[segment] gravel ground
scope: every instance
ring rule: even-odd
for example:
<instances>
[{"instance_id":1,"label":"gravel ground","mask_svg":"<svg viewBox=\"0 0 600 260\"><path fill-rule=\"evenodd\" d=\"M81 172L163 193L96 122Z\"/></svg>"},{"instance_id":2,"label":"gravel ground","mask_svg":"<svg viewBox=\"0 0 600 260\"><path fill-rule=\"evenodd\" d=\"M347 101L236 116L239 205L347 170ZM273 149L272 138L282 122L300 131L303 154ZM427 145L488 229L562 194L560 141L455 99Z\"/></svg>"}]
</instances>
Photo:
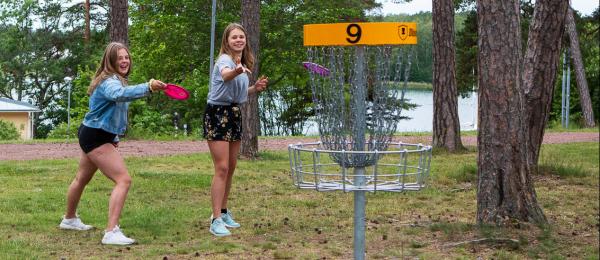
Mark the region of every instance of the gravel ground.
<instances>
[{"instance_id":1,"label":"gravel ground","mask_svg":"<svg viewBox=\"0 0 600 260\"><path fill-rule=\"evenodd\" d=\"M52 159L69 158L78 157L81 151L77 143L44 143L42 144L0 144L0 160L19 160ZM119 144L119 150L125 157L154 156L180 154L186 154L204 152L208 152L208 148L205 141L124 141ZM563 133L547 133L544 137L544 143L598 142L599 140L599 133L595 132L578 132L570 133L567 132ZM288 145L293 143L304 142L302 143L318 141L318 138L268 138L259 140L259 150L286 150ZM431 144L431 136L408 136L406 137L398 137L396 141L401 141L407 143L416 143ZM477 141L475 136L463 136L462 139L464 145L475 146Z\"/></svg>"}]
</instances>

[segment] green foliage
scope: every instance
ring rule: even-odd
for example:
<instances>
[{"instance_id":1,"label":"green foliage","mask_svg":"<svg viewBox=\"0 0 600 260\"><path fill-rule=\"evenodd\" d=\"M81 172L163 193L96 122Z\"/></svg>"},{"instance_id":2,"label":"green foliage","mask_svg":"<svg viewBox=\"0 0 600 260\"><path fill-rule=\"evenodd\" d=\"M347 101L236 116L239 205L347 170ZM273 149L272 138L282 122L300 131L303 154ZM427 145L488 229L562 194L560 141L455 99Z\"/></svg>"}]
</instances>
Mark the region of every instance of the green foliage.
<instances>
[{"instance_id":1,"label":"green foliage","mask_svg":"<svg viewBox=\"0 0 600 260\"><path fill-rule=\"evenodd\" d=\"M16 140L20 138L20 135L15 125L11 122L5 121L1 119L0 120L0 140Z\"/></svg>"},{"instance_id":2,"label":"green foliage","mask_svg":"<svg viewBox=\"0 0 600 260\"><path fill-rule=\"evenodd\" d=\"M433 63L432 48L432 16L431 12L422 12L412 15L404 14L390 15L383 17L374 17L374 21L393 22L417 22L417 33L418 43L415 47L411 48L412 57L411 59L412 63L409 80L415 82L423 82L432 83L432 67Z\"/></svg>"},{"instance_id":3,"label":"green foliage","mask_svg":"<svg viewBox=\"0 0 600 260\"><path fill-rule=\"evenodd\" d=\"M456 36L456 75L457 87L460 93L464 95L466 92L472 91L473 87L477 85L477 58L478 54L477 39L477 12L474 10L462 14L465 16L464 26Z\"/></svg>"},{"instance_id":4,"label":"green foliage","mask_svg":"<svg viewBox=\"0 0 600 260\"><path fill-rule=\"evenodd\" d=\"M71 123L69 128L67 122L63 122L50 131L47 137L47 138L58 139L64 139L68 137L73 138L77 138L77 134L79 126L81 125L82 119L78 119L74 120L72 118Z\"/></svg>"},{"instance_id":5,"label":"green foliage","mask_svg":"<svg viewBox=\"0 0 600 260\"><path fill-rule=\"evenodd\" d=\"M84 10L76 5L66 5L61 1L54 0L42 1L8 1L2 0L0 11L0 64L0 95L18 100L27 100L41 109L43 113L36 113L34 121L36 130L36 137L44 137L53 127L66 120L66 107L68 84L64 80L65 76L76 77L77 67L88 65L89 52L97 47L99 42L103 46L104 34L92 30L92 38L89 44L82 44L83 18ZM92 26L102 26L104 22L93 15L92 20Z\"/></svg>"},{"instance_id":6,"label":"green foliage","mask_svg":"<svg viewBox=\"0 0 600 260\"><path fill-rule=\"evenodd\" d=\"M64 112L65 121L60 122L52 129L48 133L47 138L65 139L68 136L77 138L77 131L82 122L85 115L88 111L89 96L87 94L88 87L95 72L95 68L90 66L83 67L78 65L77 70L77 77L72 80L71 85L70 124L68 129L67 115L68 109L67 99L62 99L57 102L67 109L61 111ZM99 60L103 50L97 50L93 56ZM89 60L93 59L91 56Z\"/></svg>"},{"instance_id":7,"label":"green foliage","mask_svg":"<svg viewBox=\"0 0 600 260\"><path fill-rule=\"evenodd\" d=\"M151 98L144 106L136 104L131 107L133 121L145 109L153 108L164 114L172 115L176 112L182 116L180 122L185 123L195 129L202 128L202 116L208 90L210 51L210 30L211 6L203 2L189 0L181 1L172 0L159 2L146 0L135 0L132 5L130 34L131 48L135 69L130 77L132 81L141 82L154 78L168 82L179 83L192 92L192 99L182 102L175 102L160 96ZM302 44L302 28L303 24L351 21L366 21L366 11L378 6L374 1L344 1L340 0L319 2L277 1L264 1L261 6L261 31L259 58L260 62L259 73L270 78L269 91L260 95L260 118L264 135L301 134L303 124L312 114L310 89L308 83L308 76L301 65L306 59L305 49ZM226 25L232 22L240 22L240 1L219 1L217 20L215 46L215 55L218 55L223 31Z\"/></svg>"},{"instance_id":8,"label":"green foliage","mask_svg":"<svg viewBox=\"0 0 600 260\"><path fill-rule=\"evenodd\" d=\"M590 17L586 17L582 19L582 29L578 28L579 32L582 55L584 57L584 61L588 83L590 90L590 96L592 100L592 105L596 122L600 121L600 25L598 22L600 19L600 7L598 7Z\"/></svg>"},{"instance_id":9,"label":"green foliage","mask_svg":"<svg viewBox=\"0 0 600 260\"><path fill-rule=\"evenodd\" d=\"M147 109L142 109L131 121L131 128L128 132L128 136L133 138L146 137L150 137L173 134L175 129L173 125L168 123L172 120L172 116L167 114L162 114L156 111ZM144 106L146 102L138 102L139 106Z\"/></svg>"}]
</instances>

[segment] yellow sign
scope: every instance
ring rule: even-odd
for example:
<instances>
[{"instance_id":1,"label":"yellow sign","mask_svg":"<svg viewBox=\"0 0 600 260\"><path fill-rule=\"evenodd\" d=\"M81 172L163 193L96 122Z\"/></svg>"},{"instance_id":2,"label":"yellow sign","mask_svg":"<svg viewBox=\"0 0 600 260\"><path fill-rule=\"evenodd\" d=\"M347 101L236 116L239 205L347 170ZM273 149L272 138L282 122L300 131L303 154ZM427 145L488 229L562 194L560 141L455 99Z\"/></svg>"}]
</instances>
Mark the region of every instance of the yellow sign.
<instances>
[{"instance_id":1,"label":"yellow sign","mask_svg":"<svg viewBox=\"0 0 600 260\"><path fill-rule=\"evenodd\" d=\"M363 45L389 45L412 44L417 44L417 32L416 23L384 22L378 23L345 23L323 24L312 24L304 25L304 46L340 46Z\"/></svg>"}]
</instances>

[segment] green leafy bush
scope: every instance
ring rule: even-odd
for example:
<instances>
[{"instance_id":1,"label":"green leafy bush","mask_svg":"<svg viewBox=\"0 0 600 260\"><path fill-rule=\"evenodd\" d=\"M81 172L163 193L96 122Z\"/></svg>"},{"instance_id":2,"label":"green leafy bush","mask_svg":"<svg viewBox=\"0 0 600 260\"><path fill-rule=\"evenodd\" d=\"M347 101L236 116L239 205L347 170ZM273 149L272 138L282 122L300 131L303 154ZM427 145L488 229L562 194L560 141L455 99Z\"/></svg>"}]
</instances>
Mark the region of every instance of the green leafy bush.
<instances>
[{"instance_id":1,"label":"green leafy bush","mask_svg":"<svg viewBox=\"0 0 600 260\"><path fill-rule=\"evenodd\" d=\"M82 119L76 119L71 121L71 124L68 133L67 132L68 125L66 121L61 123L48 134L48 138L62 139L67 138L67 134L72 138L77 138L77 134L78 128L81 125Z\"/></svg>"},{"instance_id":2,"label":"green leafy bush","mask_svg":"<svg viewBox=\"0 0 600 260\"><path fill-rule=\"evenodd\" d=\"M12 122L8 122L0 119L0 140L16 140L20 138L20 134L15 126Z\"/></svg>"},{"instance_id":3,"label":"green leafy bush","mask_svg":"<svg viewBox=\"0 0 600 260\"><path fill-rule=\"evenodd\" d=\"M134 139L150 139L155 138L161 136L172 136L176 134L175 129L171 122L172 122L171 116L166 114L162 114L157 111L149 109L142 109L139 113L134 116L130 121L130 127L127 132L127 136ZM144 105L144 102L137 102L141 105Z\"/></svg>"}]
</instances>

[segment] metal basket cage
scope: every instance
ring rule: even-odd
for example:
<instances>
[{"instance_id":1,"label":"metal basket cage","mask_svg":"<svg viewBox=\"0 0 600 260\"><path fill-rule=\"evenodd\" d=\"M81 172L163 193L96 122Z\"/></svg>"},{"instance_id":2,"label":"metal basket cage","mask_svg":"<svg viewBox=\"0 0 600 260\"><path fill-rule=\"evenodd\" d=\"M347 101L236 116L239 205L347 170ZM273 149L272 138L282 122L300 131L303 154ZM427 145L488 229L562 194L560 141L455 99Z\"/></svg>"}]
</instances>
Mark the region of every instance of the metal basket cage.
<instances>
[{"instance_id":1,"label":"metal basket cage","mask_svg":"<svg viewBox=\"0 0 600 260\"><path fill-rule=\"evenodd\" d=\"M291 176L296 187L303 189L314 189L318 191L331 191L340 190L345 192L358 191L388 191L392 192L415 191L424 188L429 175L431 159L431 146L420 144L411 144L399 142L390 142L387 151L334 151L325 149L326 145L320 142L306 143L290 144L288 148L290 159ZM345 165L343 161L354 161L361 156L368 156L374 159L374 163L366 167L356 167Z\"/></svg>"}]
</instances>

